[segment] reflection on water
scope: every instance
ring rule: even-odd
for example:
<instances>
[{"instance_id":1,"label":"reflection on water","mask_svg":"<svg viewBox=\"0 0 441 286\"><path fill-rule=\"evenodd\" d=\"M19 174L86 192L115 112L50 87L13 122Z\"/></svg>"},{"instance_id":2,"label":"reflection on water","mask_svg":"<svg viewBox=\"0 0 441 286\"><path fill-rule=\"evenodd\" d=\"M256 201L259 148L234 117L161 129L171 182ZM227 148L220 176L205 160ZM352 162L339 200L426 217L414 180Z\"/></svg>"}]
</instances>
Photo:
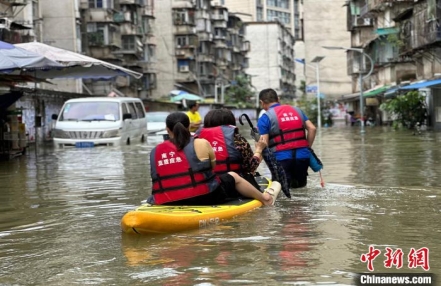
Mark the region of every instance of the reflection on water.
<instances>
[{"instance_id":1,"label":"reflection on water","mask_svg":"<svg viewBox=\"0 0 441 286\"><path fill-rule=\"evenodd\" d=\"M119 224L122 216L150 194L149 151L163 139L159 136L149 138L146 144L111 148L71 149L56 150L49 147L43 147L11 162L0 162L0 284L13 285L56 285L89 284L112 285L177 284L182 285L232 283L242 285L266 284L273 285L296 282L328 284L352 284L353 273L367 271L366 265L360 261L361 254L366 253L371 243L383 252L373 263L378 272L398 271L383 267L384 247L401 248L407 257L410 248L429 247L431 272L441 274L441 256L438 242L441 232L437 218L441 211L439 186L441 152L438 147L441 139L439 134L428 133L421 136L413 136L406 132L395 132L388 129L368 129L363 137L356 128L331 128L322 130L313 147L324 163L325 188L321 188L318 174L310 172L308 188L292 190L293 200L280 196L275 208L262 208L212 228L169 235L149 236L129 236L121 233ZM407 269L406 257L400 272L423 271ZM266 167L260 166L260 172L270 174Z\"/></svg>"}]
</instances>

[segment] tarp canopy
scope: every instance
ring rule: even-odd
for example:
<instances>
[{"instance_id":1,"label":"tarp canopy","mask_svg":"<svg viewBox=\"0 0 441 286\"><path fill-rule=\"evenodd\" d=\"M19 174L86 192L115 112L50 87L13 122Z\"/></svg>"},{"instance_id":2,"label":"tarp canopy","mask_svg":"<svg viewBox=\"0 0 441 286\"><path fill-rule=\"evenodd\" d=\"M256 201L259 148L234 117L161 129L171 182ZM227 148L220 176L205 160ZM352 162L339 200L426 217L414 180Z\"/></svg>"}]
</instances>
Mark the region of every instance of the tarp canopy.
<instances>
[{"instance_id":1,"label":"tarp canopy","mask_svg":"<svg viewBox=\"0 0 441 286\"><path fill-rule=\"evenodd\" d=\"M25 49L20 48L6 42L0 41L0 73L10 73L16 70L20 70L27 69L31 70L35 69L52 68L60 68L63 66L57 62L50 59L44 56Z\"/></svg>"},{"instance_id":2,"label":"tarp canopy","mask_svg":"<svg viewBox=\"0 0 441 286\"><path fill-rule=\"evenodd\" d=\"M201 101L202 101L205 99L201 97L193 94L187 93L183 93L185 94L182 94L172 97L171 100L173 102L184 100Z\"/></svg>"},{"instance_id":3,"label":"tarp canopy","mask_svg":"<svg viewBox=\"0 0 441 286\"><path fill-rule=\"evenodd\" d=\"M373 97L379 95L383 93L390 88L388 87L390 86L381 86L369 90L363 93L363 97Z\"/></svg>"},{"instance_id":4,"label":"tarp canopy","mask_svg":"<svg viewBox=\"0 0 441 286\"><path fill-rule=\"evenodd\" d=\"M43 56L57 62L65 68L57 70L37 71L30 74L40 78L81 78L104 79L109 79L118 76L132 76L136 78L141 78L143 74L107 62L67 50L54 47L38 42L32 42L28 43L16 44L15 46Z\"/></svg>"},{"instance_id":5,"label":"tarp canopy","mask_svg":"<svg viewBox=\"0 0 441 286\"><path fill-rule=\"evenodd\" d=\"M386 97L391 97L395 95L396 93L400 88L401 87L394 86L396 87L389 88L384 94L385 97L388 98Z\"/></svg>"},{"instance_id":6,"label":"tarp canopy","mask_svg":"<svg viewBox=\"0 0 441 286\"><path fill-rule=\"evenodd\" d=\"M431 80L423 82L412 84L405 86L401 87L400 90L407 90L423 88L441 84L441 79L437 79L435 80Z\"/></svg>"}]
</instances>

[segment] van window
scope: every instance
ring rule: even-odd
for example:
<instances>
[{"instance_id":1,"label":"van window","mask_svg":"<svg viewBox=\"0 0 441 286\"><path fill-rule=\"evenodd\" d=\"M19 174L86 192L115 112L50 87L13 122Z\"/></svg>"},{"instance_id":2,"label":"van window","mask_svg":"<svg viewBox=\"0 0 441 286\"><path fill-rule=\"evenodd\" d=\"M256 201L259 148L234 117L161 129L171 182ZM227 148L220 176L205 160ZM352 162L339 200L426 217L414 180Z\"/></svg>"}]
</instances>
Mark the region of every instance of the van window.
<instances>
[{"instance_id":1,"label":"van window","mask_svg":"<svg viewBox=\"0 0 441 286\"><path fill-rule=\"evenodd\" d=\"M95 102L88 101L84 102L73 102L67 103L62 111L60 116L59 121L95 121L106 120L115 121L120 119L119 107L119 103L115 102L107 102L99 101Z\"/></svg>"},{"instance_id":2,"label":"van window","mask_svg":"<svg viewBox=\"0 0 441 286\"><path fill-rule=\"evenodd\" d=\"M137 113L138 113L138 118L145 118L145 112L143 106L140 102L136 102L135 104Z\"/></svg>"},{"instance_id":3,"label":"van window","mask_svg":"<svg viewBox=\"0 0 441 286\"><path fill-rule=\"evenodd\" d=\"M129 114L130 113L128 109L128 108L124 102L122 105L122 113L125 114Z\"/></svg>"},{"instance_id":4,"label":"van window","mask_svg":"<svg viewBox=\"0 0 441 286\"><path fill-rule=\"evenodd\" d=\"M130 102L127 103L127 104L130 112L132 116L132 119L137 119L138 117L136 111L136 109L134 103Z\"/></svg>"}]
</instances>

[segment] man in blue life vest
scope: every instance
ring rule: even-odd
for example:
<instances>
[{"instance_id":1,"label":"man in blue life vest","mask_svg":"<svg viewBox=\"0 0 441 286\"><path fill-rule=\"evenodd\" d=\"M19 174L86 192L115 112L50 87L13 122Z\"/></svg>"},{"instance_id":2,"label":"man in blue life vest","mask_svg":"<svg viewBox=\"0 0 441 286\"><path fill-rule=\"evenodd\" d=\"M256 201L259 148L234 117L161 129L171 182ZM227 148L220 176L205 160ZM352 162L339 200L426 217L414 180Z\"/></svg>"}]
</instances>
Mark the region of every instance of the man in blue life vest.
<instances>
[{"instance_id":1,"label":"man in blue life vest","mask_svg":"<svg viewBox=\"0 0 441 286\"><path fill-rule=\"evenodd\" d=\"M310 148L314 141L316 134L316 127L307 117L301 109L287 105L280 105L277 93L272 89L264 89L259 94L259 98L261 106L266 112L258 119L258 128L259 132L266 142L268 142L268 146L275 154L277 160L284 169L291 188L299 188L307 186L307 171L310 164Z\"/></svg>"}]
</instances>

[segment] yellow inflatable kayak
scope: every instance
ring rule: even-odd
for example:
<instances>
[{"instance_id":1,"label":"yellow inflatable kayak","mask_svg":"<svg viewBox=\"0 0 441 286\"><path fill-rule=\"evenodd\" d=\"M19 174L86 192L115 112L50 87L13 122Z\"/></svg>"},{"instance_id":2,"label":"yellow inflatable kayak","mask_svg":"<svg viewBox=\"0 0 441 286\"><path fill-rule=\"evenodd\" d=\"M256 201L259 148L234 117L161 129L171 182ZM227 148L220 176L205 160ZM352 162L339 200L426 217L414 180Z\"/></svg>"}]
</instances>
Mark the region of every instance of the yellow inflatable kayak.
<instances>
[{"instance_id":1,"label":"yellow inflatable kayak","mask_svg":"<svg viewBox=\"0 0 441 286\"><path fill-rule=\"evenodd\" d=\"M122 231L126 233L147 234L155 234L176 232L207 227L218 224L224 220L230 219L237 216L262 206L261 201L250 199L239 199L225 204L210 206L175 206L153 205L145 204L125 214L121 221L121 225ZM259 184L264 188L271 184L270 180L263 177L259 179L256 178Z\"/></svg>"}]
</instances>

